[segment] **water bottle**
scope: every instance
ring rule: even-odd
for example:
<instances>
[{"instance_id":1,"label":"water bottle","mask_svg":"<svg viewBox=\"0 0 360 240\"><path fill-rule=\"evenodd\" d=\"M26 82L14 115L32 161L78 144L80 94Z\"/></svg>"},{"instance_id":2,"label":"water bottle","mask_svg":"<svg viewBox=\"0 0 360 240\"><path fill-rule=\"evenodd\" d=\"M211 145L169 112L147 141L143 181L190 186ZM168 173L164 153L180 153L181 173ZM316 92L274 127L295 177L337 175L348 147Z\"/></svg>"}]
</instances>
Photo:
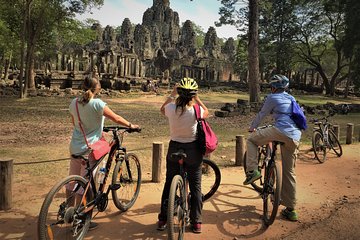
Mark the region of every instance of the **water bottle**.
<instances>
[{"instance_id":1,"label":"water bottle","mask_svg":"<svg viewBox=\"0 0 360 240\"><path fill-rule=\"evenodd\" d=\"M106 163L107 162L103 161L102 166L100 168L98 175L98 183L101 184L104 182L105 175L106 171Z\"/></svg>"}]
</instances>

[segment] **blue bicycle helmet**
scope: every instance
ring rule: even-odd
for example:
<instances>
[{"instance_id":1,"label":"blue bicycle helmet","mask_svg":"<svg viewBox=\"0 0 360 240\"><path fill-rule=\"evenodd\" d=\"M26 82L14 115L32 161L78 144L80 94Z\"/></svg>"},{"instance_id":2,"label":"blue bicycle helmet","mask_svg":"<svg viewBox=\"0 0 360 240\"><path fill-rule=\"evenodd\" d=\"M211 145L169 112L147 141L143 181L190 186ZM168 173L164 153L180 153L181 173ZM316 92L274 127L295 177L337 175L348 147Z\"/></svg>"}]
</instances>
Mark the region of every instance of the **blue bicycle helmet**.
<instances>
[{"instance_id":1,"label":"blue bicycle helmet","mask_svg":"<svg viewBox=\"0 0 360 240\"><path fill-rule=\"evenodd\" d=\"M286 76L282 75L274 75L270 80L270 86L277 89L284 89L288 87L289 85L289 80Z\"/></svg>"}]
</instances>

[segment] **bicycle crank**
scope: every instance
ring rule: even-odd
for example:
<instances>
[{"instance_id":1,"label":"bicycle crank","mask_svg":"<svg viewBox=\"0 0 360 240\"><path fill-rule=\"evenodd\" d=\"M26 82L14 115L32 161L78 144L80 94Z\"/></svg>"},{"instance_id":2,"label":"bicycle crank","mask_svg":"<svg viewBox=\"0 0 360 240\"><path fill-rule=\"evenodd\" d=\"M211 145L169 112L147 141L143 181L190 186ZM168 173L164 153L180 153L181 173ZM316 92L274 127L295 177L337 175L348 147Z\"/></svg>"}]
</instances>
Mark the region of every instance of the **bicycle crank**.
<instances>
[{"instance_id":1,"label":"bicycle crank","mask_svg":"<svg viewBox=\"0 0 360 240\"><path fill-rule=\"evenodd\" d=\"M107 209L108 202L108 198L107 194L103 193L102 193L98 200L97 205L96 205L99 212L101 212L105 211L106 207Z\"/></svg>"}]
</instances>

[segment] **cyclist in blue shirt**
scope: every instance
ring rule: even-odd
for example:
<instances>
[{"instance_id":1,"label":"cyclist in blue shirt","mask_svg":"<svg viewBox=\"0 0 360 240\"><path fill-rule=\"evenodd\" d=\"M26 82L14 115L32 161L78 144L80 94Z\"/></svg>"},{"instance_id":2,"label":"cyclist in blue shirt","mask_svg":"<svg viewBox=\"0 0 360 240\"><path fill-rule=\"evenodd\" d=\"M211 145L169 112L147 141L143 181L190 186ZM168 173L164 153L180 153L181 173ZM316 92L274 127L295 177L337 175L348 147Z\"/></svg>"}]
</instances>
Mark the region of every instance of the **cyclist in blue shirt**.
<instances>
[{"instance_id":1,"label":"cyclist in blue shirt","mask_svg":"<svg viewBox=\"0 0 360 240\"><path fill-rule=\"evenodd\" d=\"M252 132L247 141L247 157L246 161L248 168L244 185L249 184L261 178L261 174L257 168L257 151L258 147L266 144L272 141L278 141L283 143L281 146L282 172L282 179L281 202L286 208L281 211L282 215L289 220L294 221L298 221L298 216L295 210L296 202L296 182L295 165L297 154L298 145L301 138L301 131L290 117L292 112L291 99L295 98L285 91L289 85L289 79L282 75L274 75L270 80L271 93L266 98L263 107L252 122L248 132ZM274 126L258 130L256 130L262 120L271 113L275 121Z\"/></svg>"}]
</instances>

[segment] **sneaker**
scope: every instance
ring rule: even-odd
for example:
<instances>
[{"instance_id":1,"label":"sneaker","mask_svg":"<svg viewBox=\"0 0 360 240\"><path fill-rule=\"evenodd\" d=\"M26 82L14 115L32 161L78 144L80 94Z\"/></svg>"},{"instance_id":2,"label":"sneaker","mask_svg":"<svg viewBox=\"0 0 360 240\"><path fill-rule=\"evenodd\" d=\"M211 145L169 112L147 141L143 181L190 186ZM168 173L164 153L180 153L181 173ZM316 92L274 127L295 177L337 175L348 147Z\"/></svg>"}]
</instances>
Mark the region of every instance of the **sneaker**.
<instances>
[{"instance_id":1,"label":"sneaker","mask_svg":"<svg viewBox=\"0 0 360 240\"><path fill-rule=\"evenodd\" d=\"M246 178L244 182L242 183L245 185L246 185L250 184L259 179L262 177L260 172L258 170L254 170L246 173Z\"/></svg>"},{"instance_id":2,"label":"sneaker","mask_svg":"<svg viewBox=\"0 0 360 240\"><path fill-rule=\"evenodd\" d=\"M97 228L98 227L98 223L94 222L90 222L89 230L93 230Z\"/></svg>"},{"instance_id":3,"label":"sneaker","mask_svg":"<svg viewBox=\"0 0 360 240\"><path fill-rule=\"evenodd\" d=\"M201 227L201 223L196 223L192 225L192 231L195 233L201 233L202 232Z\"/></svg>"},{"instance_id":4,"label":"sneaker","mask_svg":"<svg viewBox=\"0 0 360 240\"><path fill-rule=\"evenodd\" d=\"M157 230L162 231L164 231L166 228L166 224L167 226L166 221L160 220L159 219L158 224Z\"/></svg>"},{"instance_id":5,"label":"sneaker","mask_svg":"<svg viewBox=\"0 0 360 240\"><path fill-rule=\"evenodd\" d=\"M295 210L291 210L291 211L287 208L286 208L282 210L281 213L282 216L291 221L298 221L298 216L296 211Z\"/></svg>"}]
</instances>

